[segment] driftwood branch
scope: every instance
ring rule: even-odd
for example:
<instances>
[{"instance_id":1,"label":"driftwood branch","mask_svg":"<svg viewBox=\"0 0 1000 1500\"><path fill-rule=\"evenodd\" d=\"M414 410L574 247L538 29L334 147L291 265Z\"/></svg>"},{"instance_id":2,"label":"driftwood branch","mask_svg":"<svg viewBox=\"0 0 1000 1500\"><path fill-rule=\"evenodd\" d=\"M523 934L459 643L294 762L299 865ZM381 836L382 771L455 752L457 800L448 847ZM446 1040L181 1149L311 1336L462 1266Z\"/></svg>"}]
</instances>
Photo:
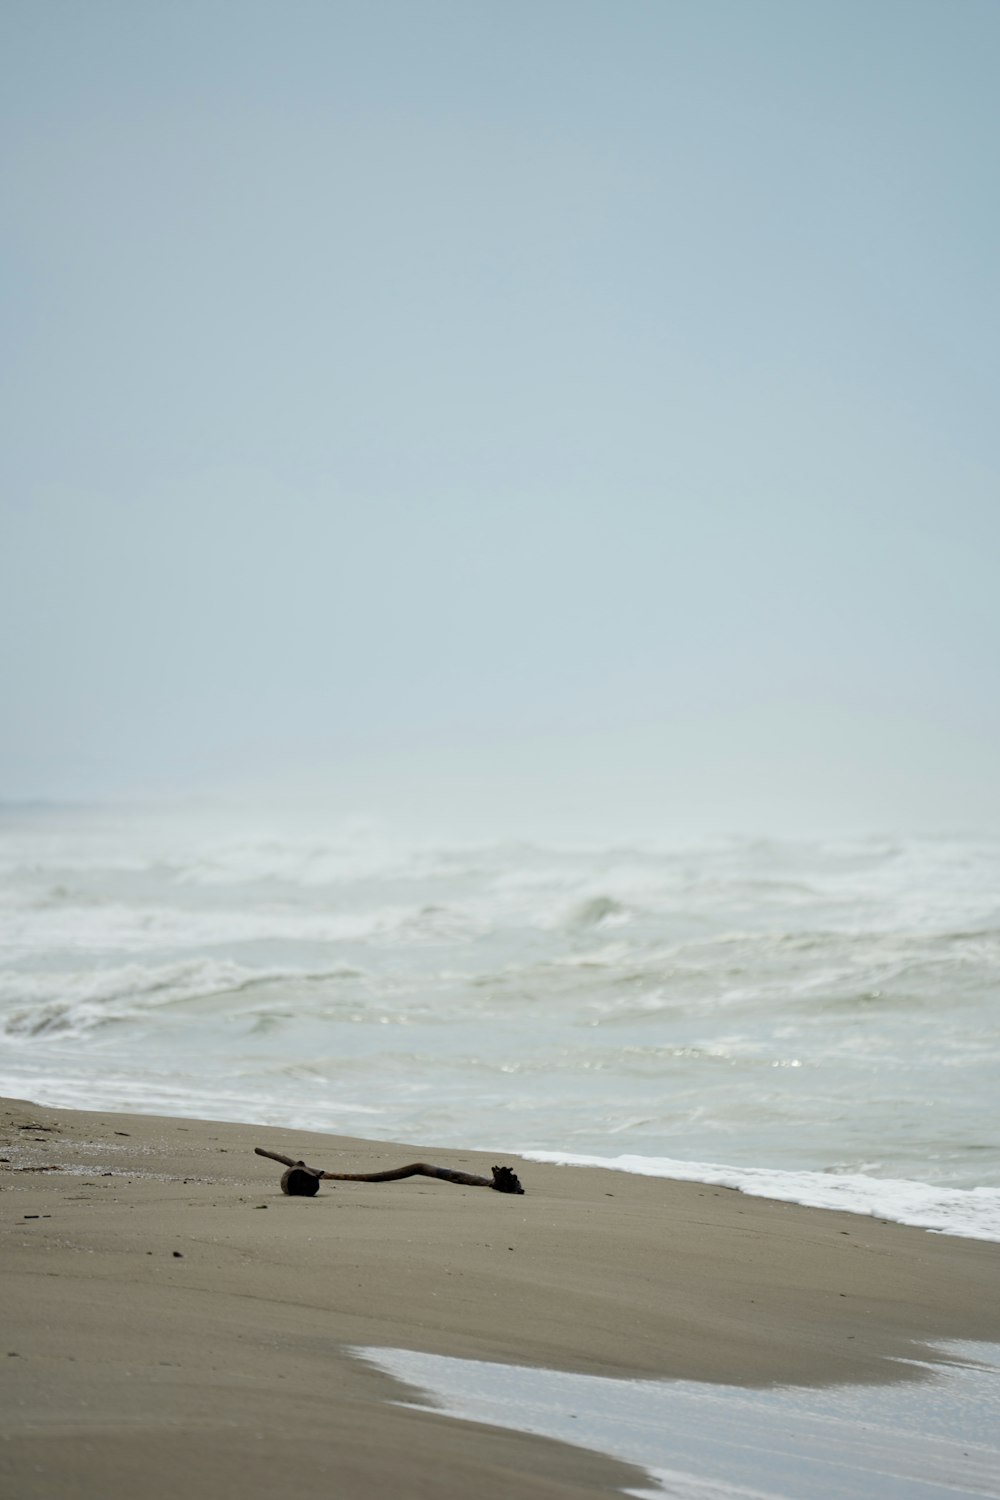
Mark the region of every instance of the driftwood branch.
<instances>
[{"instance_id":1,"label":"driftwood branch","mask_svg":"<svg viewBox=\"0 0 1000 1500\"><path fill-rule=\"evenodd\" d=\"M493 1166L492 1179L421 1163L415 1163L401 1168L366 1174L328 1172L275 1152L257 1147L254 1154L277 1161L288 1168L281 1178L282 1191L290 1195L315 1196L321 1180L372 1182L392 1181L420 1175L462 1185L487 1187L499 1192L511 1194L523 1194L524 1190L516 1174L507 1166Z\"/></svg>"}]
</instances>

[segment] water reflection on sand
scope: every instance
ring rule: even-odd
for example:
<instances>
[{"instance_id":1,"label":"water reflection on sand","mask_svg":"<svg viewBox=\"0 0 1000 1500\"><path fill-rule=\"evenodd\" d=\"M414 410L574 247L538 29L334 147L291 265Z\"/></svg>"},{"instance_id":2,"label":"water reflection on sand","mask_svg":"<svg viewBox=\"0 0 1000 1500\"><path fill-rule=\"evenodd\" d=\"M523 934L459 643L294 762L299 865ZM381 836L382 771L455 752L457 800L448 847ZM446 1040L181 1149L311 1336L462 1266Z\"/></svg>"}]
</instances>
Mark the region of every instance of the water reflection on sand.
<instances>
[{"instance_id":1,"label":"water reflection on sand","mask_svg":"<svg viewBox=\"0 0 1000 1500\"><path fill-rule=\"evenodd\" d=\"M448 1358L406 1350L359 1348L354 1353L422 1394L416 1402L456 1418L525 1431L596 1450L649 1470L651 1486L633 1494L699 1500L946 1500L1000 1498L1000 1345L957 1343L940 1347L940 1360L920 1366L928 1379L895 1384L758 1390L685 1381L620 1380L518 1366Z\"/></svg>"}]
</instances>

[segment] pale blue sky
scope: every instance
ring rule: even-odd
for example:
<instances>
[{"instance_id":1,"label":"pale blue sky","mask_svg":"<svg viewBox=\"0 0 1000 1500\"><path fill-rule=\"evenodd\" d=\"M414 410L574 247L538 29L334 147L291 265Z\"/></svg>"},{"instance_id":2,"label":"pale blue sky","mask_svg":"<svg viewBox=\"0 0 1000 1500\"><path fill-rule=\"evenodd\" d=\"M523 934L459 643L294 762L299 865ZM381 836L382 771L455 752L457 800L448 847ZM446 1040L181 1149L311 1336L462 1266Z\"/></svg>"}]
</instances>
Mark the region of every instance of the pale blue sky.
<instances>
[{"instance_id":1,"label":"pale blue sky","mask_svg":"<svg viewBox=\"0 0 1000 1500\"><path fill-rule=\"evenodd\" d=\"M998 285L1000 258L1000 7L992 0L616 0L114 3L7 2L0 11L3 288L2 796L127 796L220 786L326 786L345 808L394 816L485 807L522 832L543 806L569 829L1000 827Z\"/></svg>"}]
</instances>

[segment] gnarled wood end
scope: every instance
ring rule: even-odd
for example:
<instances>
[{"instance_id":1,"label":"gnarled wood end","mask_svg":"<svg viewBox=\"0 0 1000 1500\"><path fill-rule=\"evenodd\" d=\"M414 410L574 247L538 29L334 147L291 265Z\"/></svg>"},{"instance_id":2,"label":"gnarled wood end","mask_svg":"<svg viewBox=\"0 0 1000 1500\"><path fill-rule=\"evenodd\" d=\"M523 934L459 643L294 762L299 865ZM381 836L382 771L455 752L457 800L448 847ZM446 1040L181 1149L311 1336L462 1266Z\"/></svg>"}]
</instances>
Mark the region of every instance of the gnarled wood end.
<instances>
[{"instance_id":1,"label":"gnarled wood end","mask_svg":"<svg viewBox=\"0 0 1000 1500\"><path fill-rule=\"evenodd\" d=\"M315 1196L319 1191L320 1174L314 1169L308 1167L300 1161L287 1169L281 1179L281 1191L287 1195L296 1196Z\"/></svg>"},{"instance_id":2,"label":"gnarled wood end","mask_svg":"<svg viewBox=\"0 0 1000 1500\"><path fill-rule=\"evenodd\" d=\"M493 1189L499 1192L524 1195L524 1189L518 1177L509 1167L494 1165L492 1169L493 1181L491 1185Z\"/></svg>"}]
</instances>

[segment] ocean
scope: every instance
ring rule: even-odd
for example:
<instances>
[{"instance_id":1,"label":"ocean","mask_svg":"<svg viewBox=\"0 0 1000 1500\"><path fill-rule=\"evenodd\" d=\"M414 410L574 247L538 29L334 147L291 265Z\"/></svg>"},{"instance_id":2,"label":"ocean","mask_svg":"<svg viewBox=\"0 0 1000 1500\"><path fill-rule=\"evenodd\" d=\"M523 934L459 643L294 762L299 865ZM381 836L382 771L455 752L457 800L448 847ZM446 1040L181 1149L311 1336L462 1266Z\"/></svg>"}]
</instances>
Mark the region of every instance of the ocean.
<instances>
[{"instance_id":1,"label":"ocean","mask_svg":"<svg viewBox=\"0 0 1000 1500\"><path fill-rule=\"evenodd\" d=\"M1000 842L964 837L787 840L733 837L623 846L415 839L369 823L291 822L183 809L7 806L0 811L0 1091L46 1104L251 1121L299 1129L612 1165L655 1175L689 1178L984 1238L1000 1240Z\"/></svg>"}]
</instances>

